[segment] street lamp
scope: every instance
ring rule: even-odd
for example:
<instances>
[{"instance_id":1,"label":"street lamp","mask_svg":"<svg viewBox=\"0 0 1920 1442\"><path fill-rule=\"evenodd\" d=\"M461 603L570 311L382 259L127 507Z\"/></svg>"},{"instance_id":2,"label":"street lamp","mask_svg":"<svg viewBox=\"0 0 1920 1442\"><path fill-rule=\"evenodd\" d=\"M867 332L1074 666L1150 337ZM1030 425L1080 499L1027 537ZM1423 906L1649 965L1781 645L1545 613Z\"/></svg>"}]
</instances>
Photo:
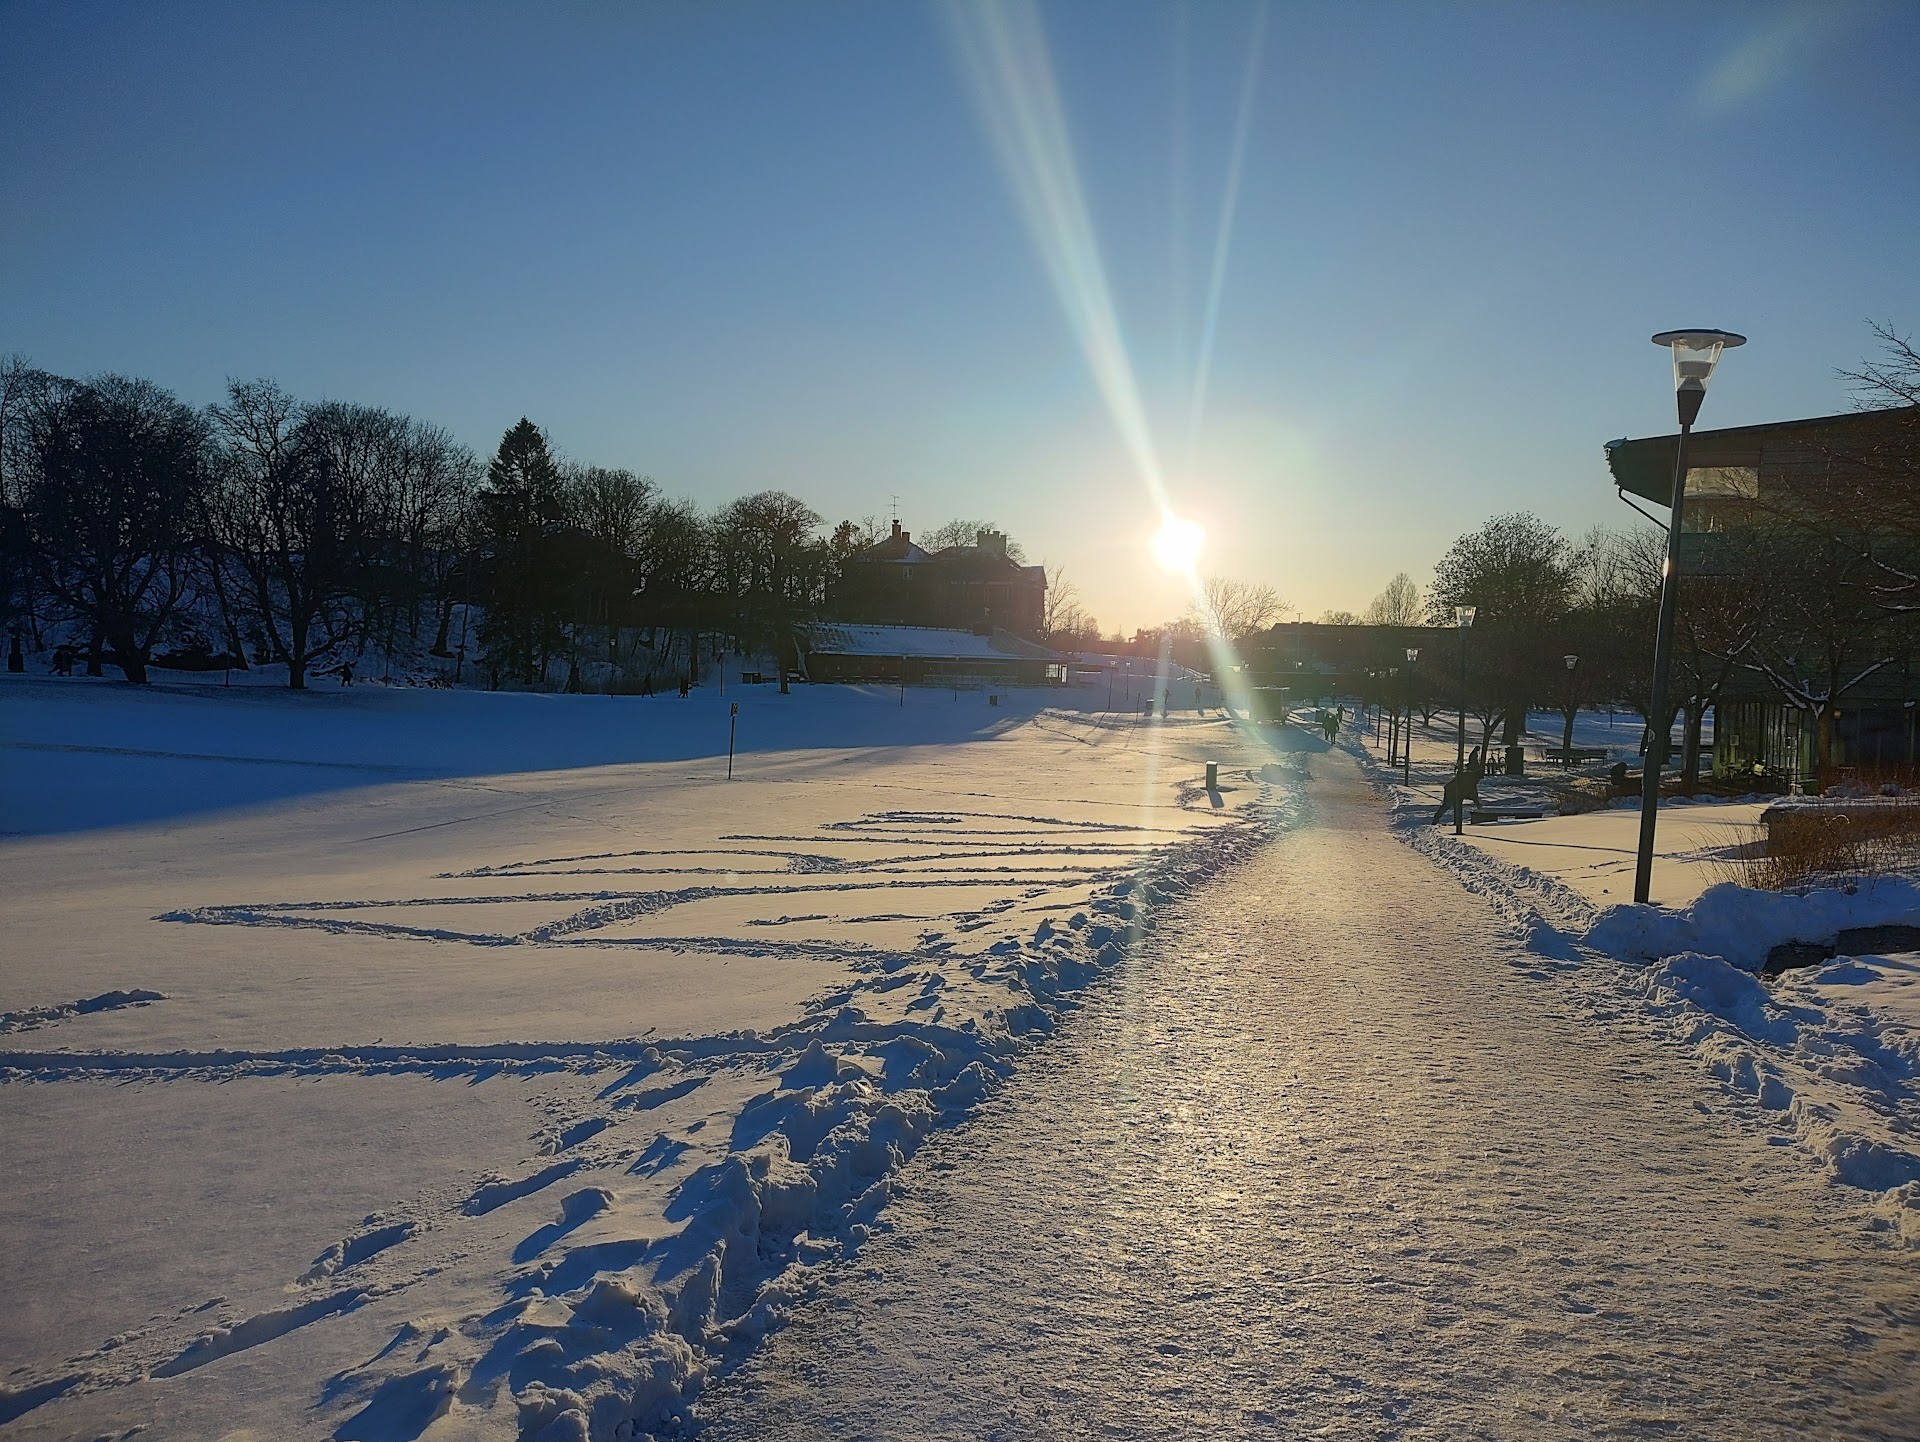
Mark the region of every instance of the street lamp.
<instances>
[{"instance_id":1,"label":"street lamp","mask_svg":"<svg viewBox=\"0 0 1920 1442\"><path fill-rule=\"evenodd\" d=\"M1571 767L1573 763L1573 732L1575 715L1577 711L1577 695L1574 688L1573 675L1579 659L1576 654L1565 654L1563 659L1567 673L1567 685L1568 707L1565 713L1565 729L1563 735L1563 766Z\"/></svg>"},{"instance_id":2,"label":"street lamp","mask_svg":"<svg viewBox=\"0 0 1920 1442\"><path fill-rule=\"evenodd\" d=\"M1389 667L1387 673L1389 680L1383 696L1383 703L1388 711L1388 766L1392 765L1397 752L1399 740L1399 726L1400 718L1397 700L1391 694L1394 688L1393 679L1399 675L1398 668Z\"/></svg>"},{"instance_id":3,"label":"street lamp","mask_svg":"<svg viewBox=\"0 0 1920 1442\"><path fill-rule=\"evenodd\" d=\"M1419 655L1419 647L1408 647L1405 654L1408 664L1406 690L1407 707L1406 724L1402 745L1403 786L1410 785L1410 758L1412 731L1411 721L1413 680L1413 670Z\"/></svg>"},{"instance_id":4,"label":"street lamp","mask_svg":"<svg viewBox=\"0 0 1920 1442\"><path fill-rule=\"evenodd\" d=\"M1687 443L1713 372L1723 350L1745 344L1744 336L1719 330L1683 330L1655 334L1651 342L1671 349L1679 426L1674 463L1667 548L1662 581L1651 699L1649 744L1643 772L1642 810L1635 875L1634 902L1645 903L1649 898L1661 771L1670 741L1671 720L1666 709L1673 634L1677 614L1679 542L1683 524Z\"/></svg>"},{"instance_id":5,"label":"street lamp","mask_svg":"<svg viewBox=\"0 0 1920 1442\"><path fill-rule=\"evenodd\" d=\"M1478 609L1470 604L1455 607L1457 625L1460 636L1460 685L1458 703L1454 817L1456 835L1463 834L1464 808L1465 736L1464 711L1467 683L1467 639Z\"/></svg>"}]
</instances>

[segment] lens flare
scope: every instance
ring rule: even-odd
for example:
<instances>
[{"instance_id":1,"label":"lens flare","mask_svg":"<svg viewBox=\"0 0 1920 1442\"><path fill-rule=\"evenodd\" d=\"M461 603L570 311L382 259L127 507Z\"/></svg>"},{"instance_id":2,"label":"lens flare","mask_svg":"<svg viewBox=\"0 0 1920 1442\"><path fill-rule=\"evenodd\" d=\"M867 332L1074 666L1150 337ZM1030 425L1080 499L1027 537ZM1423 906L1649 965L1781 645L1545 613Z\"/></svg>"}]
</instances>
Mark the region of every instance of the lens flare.
<instances>
[{"instance_id":1,"label":"lens flare","mask_svg":"<svg viewBox=\"0 0 1920 1442\"><path fill-rule=\"evenodd\" d=\"M1191 576L1204 543L1204 532L1199 523L1168 513L1152 541L1152 549L1156 560L1164 569Z\"/></svg>"},{"instance_id":2,"label":"lens flare","mask_svg":"<svg viewBox=\"0 0 1920 1442\"><path fill-rule=\"evenodd\" d=\"M945 10L963 72L968 77L980 117L1107 410L1155 506L1165 505L1165 484L1146 408L1126 345L1080 178L1039 13L1032 0L950 0Z\"/></svg>"}]
</instances>

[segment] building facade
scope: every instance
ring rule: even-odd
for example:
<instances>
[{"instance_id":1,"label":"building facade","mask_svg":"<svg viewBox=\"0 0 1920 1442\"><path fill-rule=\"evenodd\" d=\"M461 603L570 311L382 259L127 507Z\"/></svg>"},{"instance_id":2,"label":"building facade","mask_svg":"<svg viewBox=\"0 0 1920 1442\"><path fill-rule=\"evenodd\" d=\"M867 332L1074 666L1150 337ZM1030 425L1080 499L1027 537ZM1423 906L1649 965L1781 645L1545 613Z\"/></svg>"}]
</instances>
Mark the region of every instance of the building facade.
<instances>
[{"instance_id":1,"label":"building facade","mask_svg":"<svg viewBox=\"0 0 1920 1442\"><path fill-rule=\"evenodd\" d=\"M1719 776L1769 775L1822 781L1914 778L1920 763L1915 734L1916 632L1902 621L1891 594L1885 617L1872 616L1875 575L1895 590L1903 572L1920 572L1920 408L1895 408L1693 433L1689 441L1679 556L1682 612L1753 603L1739 589L1767 589L1766 557L1830 556L1855 571L1845 583L1868 600L1849 636L1843 618L1758 609L1763 628L1748 653L1754 660L1733 667L1714 704L1714 772ZM1623 497L1671 506L1676 435L1611 442L1606 448L1608 468ZM1795 704L1756 659L1765 653L1810 670L1827 662L1826 698L1818 705ZM1819 596L1796 565L1800 590Z\"/></svg>"},{"instance_id":2,"label":"building facade","mask_svg":"<svg viewBox=\"0 0 1920 1442\"><path fill-rule=\"evenodd\" d=\"M1046 580L1044 567L1024 565L1010 557L1004 532L979 530L975 544L929 552L917 545L896 519L890 536L848 557L830 607L836 619L856 623L953 628L986 632L998 630L1029 637L1039 635L1044 627Z\"/></svg>"}]
</instances>

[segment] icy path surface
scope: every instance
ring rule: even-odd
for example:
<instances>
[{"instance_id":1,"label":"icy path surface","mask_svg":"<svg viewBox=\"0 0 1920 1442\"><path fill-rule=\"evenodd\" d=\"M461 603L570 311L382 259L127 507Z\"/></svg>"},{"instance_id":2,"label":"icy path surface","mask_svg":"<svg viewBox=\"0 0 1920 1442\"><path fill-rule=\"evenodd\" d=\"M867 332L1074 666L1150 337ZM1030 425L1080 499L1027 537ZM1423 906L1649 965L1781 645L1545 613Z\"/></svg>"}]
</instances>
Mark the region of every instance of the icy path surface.
<instances>
[{"instance_id":1,"label":"icy path surface","mask_svg":"<svg viewBox=\"0 0 1920 1442\"><path fill-rule=\"evenodd\" d=\"M1589 1015L1501 927L1492 910L1390 836L1350 761L1324 757L1301 825L1183 906L975 1121L928 1146L906 1170L884 1234L848 1263L740 1370L710 1389L701 1407L708 1442L753 1438L1618 1437L1913 1437L1920 1434L1920 1260L1878 1238L1805 1152L1767 1134L1765 1114L1709 1090L1686 1056Z\"/></svg>"}]
</instances>

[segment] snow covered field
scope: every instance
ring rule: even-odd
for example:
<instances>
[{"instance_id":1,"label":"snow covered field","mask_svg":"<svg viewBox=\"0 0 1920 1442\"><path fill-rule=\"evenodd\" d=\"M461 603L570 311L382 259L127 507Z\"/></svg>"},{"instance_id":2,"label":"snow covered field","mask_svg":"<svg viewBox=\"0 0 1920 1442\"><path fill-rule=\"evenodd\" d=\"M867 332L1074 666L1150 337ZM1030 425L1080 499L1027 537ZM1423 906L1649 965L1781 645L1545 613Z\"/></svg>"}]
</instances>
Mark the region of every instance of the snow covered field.
<instances>
[{"instance_id":1,"label":"snow covered field","mask_svg":"<svg viewBox=\"0 0 1920 1442\"><path fill-rule=\"evenodd\" d=\"M299 694L189 682L152 688L7 677L0 689L0 787L8 942L0 966L0 1128L11 1184L0 1196L0 1423L8 1436L339 1437L608 1436L671 1423L714 1361L752 1340L812 1267L860 1238L899 1166L931 1130L963 1115L1085 984L1113 964L1159 904L1222 869L1283 819L1304 739L1192 715L1158 723L1074 711L1071 693L967 693L757 688L719 699L504 696L359 687ZM737 701L740 751L726 780L728 705Z\"/></svg>"},{"instance_id":2,"label":"snow covered field","mask_svg":"<svg viewBox=\"0 0 1920 1442\"><path fill-rule=\"evenodd\" d=\"M1844 929L1920 924L1920 886L1900 878L1797 896L1752 891L1727 881L1726 857L1753 836L1766 801L1662 803L1649 907L1631 905L1638 807L1470 826L1462 838L1430 820L1453 761L1451 738L1434 731L1416 739L1410 786L1386 768L1369 735L1348 741L1394 800L1401 835L1469 888L1492 899L1603 1013L1636 1018L1694 1053L1719 1086L1755 1097L1819 1158L1836 1182L1880 1195L1880 1223L1920 1248L1920 956L1845 956L1772 979L1758 976L1773 945L1793 941L1831 943ZM1481 795L1494 805L1540 796L1538 777L1523 783L1489 775ZM1605 744L1583 728L1579 744ZM1535 731L1547 730L1549 718L1534 717Z\"/></svg>"}]
</instances>

